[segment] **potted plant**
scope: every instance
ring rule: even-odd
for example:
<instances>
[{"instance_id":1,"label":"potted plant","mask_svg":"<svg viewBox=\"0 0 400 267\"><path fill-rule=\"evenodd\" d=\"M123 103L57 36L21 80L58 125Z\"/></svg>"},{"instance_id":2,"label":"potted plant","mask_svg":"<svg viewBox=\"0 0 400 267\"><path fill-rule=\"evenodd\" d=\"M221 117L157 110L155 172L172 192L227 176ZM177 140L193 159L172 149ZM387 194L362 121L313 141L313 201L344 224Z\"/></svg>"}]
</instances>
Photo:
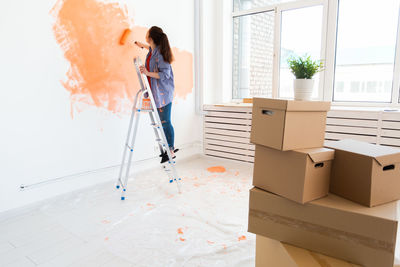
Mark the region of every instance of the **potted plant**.
<instances>
[{"instance_id":1,"label":"potted plant","mask_svg":"<svg viewBox=\"0 0 400 267\"><path fill-rule=\"evenodd\" d=\"M313 61L310 56L304 55L306 56L290 57L287 62L291 71L295 76L296 78L294 81L294 96L295 100L310 100L313 92L314 80L312 79L315 74L323 70L323 64L320 60Z\"/></svg>"}]
</instances>

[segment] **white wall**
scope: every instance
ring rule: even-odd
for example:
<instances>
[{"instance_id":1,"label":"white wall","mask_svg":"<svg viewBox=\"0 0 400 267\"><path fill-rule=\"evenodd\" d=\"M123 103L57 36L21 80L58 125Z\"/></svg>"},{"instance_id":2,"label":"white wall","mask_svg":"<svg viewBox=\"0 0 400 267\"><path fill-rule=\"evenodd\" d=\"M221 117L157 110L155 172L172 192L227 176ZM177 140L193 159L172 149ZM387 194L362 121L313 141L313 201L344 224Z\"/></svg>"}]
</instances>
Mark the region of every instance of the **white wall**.
<instances>
[{"instance_id":1,"label":"white wall","mask_svg":"<svg viewBox=\"0 0 400 267\"><path fill-rule=\"evenodd\" d=\"M40 1L18 0L0 2L0 79L0 212L19 207L57 195L112 179L116 179L118 168L111 168L104 171L104 168L120 164L129 116L125 114L113 114L105 110L93 107L89 107L72 118L69 94L59 81L64 80L68 65L59 46L55 41L52 29L52 19L49 13L56 1ZM135 14L135 25L148 27L152 25L159 25L167 32L172 45L193 53L194 46L193 1L183 0L154 0L150 5L147 1L132 0L126 2ZM172 121L175 127L176 147L192 148L195 154L201 138L201 118L195 114L194 90L185 100L177 98L172 111ZM153 134L147 118L142 120L137 140L137 148L134 160L138 161L156 157ZM58 182L40 185L23 191L19 190L21 184L27 185L53 180L65 176L69 177Z\"/></svg>"},{"instance_id":2,"label":"white wall","mask_svg":"<svg viewBox=\"0 0 400 267\"><path fill-rule=\"evenodd\" d=\"M202 32L203 58L204 96L204 104L211 104L227 102L231 100L232 76L232 67L231 63L232 53L232 0L202 0L202 18L203 28Z\"/></svg>"}]
</instances>

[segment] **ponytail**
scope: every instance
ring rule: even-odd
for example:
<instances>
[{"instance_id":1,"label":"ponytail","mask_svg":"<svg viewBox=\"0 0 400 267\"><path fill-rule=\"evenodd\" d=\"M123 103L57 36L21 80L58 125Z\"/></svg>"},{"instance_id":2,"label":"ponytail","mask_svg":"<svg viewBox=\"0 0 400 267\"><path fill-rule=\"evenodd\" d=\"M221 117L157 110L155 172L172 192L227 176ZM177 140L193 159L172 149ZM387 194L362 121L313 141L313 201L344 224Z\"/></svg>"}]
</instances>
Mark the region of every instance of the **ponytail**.
<instances>
[{"instance_id":1,"label":"ponytail","mask_svg":"<svg viewBox=\"0 0 400 267\"><path fill-rule=\"evenodd\" d=\"M150 28L149 32L149 36L153 41L159 48L161 55L162 55L165 62L172 63L174 59L172 52L167 35L164 33L162 29L156 26L154 26Z\"/></svg>"}]
</instances>

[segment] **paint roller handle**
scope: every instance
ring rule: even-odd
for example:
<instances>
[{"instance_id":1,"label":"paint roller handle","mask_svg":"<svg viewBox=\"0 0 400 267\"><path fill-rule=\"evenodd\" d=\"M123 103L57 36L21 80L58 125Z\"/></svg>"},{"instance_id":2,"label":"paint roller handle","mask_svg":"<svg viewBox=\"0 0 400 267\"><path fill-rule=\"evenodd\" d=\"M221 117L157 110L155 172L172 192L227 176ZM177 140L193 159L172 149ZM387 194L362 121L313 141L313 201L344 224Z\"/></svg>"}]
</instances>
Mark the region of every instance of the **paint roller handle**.
<instances>
[{"instance_id":1,"label":"paint roller handle","mask_svg":"<svg viewBox=\"0 0 400 267\"><path fill-rule=\"evenodd\" d=\"M149 46L140 42L136 41L133 43L136 44L139 48L143 49L144 48L149 49Z\"/></svg>"}]
</instances>

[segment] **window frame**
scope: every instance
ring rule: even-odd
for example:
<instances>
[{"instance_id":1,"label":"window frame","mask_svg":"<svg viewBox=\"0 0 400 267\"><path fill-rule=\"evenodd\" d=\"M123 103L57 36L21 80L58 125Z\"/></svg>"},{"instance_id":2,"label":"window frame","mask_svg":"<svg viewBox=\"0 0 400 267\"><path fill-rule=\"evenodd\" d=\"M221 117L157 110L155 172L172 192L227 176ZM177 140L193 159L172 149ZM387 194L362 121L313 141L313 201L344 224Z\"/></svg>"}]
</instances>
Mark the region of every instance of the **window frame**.
<instances>
[{"instance_id":1,"label":"window frame","mask_svg":"<svg viewBox=\"0 0 400 267\"><path fill-rule=\"evenodd\" d=\"M231 0L232 5L231 14L231 23L237 17L275 11L274 40L273 75L272 88L272 97L275 98L279 96L278 88L279 84L280 61L281 21L282 11L308 7L319 5L323 5L323 13L321 41L321 58L324 62L324 71L320 73L320 79L318 95L318 100L330 101L333 106L378 107L400 107L400 8L399 6L397 31L392 86L392 93L391 102L379 102L357 101L351 102L333 101L335 70L337 35L339 4L339 0L298 0L259 7L246 10L233 11L233 0ZM241 102L243 99L231 99L232 102ZM231 69L231 81L233 81L233 63ZM232 56L233 54L233 37L231 41L232 47ZM233 96L233 87L230 88ZM231 30L233 36L233 26Z\"/></svg>"}]
</instances>

